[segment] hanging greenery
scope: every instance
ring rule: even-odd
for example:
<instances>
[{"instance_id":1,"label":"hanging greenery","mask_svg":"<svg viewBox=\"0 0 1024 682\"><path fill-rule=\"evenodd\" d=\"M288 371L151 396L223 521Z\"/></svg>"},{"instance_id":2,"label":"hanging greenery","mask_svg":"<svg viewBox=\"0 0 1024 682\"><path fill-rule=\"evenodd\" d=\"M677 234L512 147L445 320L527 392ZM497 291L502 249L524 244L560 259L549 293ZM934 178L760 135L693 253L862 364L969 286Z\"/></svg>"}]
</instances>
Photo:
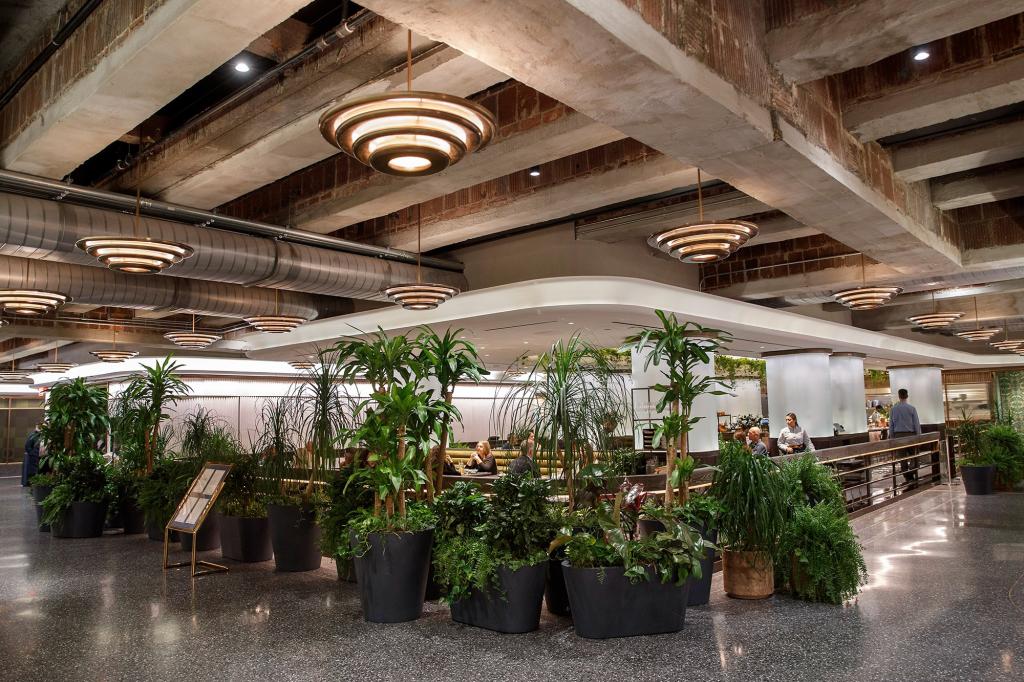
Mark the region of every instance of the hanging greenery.
<instances>
[{"instance_id":1,"label":"hanging greenery","mask_svg":"<svg viewBox=\"0 0 1024 682\"><path fill-rule=\"evenodd\" d=\"M715 358L715 372L720 377L731 381L740 378L754 378L759 379L763 391L766 385L766 364L764 360L753 358L749 358L717 354Z\"/></svg>"}]
</instances>

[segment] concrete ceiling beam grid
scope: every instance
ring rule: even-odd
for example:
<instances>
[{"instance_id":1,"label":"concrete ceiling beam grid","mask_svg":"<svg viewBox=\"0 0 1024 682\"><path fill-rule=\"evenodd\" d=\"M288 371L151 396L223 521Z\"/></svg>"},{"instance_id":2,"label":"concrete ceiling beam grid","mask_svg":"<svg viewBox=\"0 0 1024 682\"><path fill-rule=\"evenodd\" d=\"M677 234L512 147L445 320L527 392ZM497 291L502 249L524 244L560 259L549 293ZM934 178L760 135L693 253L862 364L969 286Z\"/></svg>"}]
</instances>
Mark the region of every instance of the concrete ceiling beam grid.
<instances>
[{"instance_id":1,"label":"concrete ceiling beam grid","mask_svg":"<svg viewBox=\"0 0 1024 682\"><path fill-rule=\"evenodd\" d=\"M688 165L696 165L748 195L908 274L959 265L958 248L938 234L933 213L919 221L903 213L896 205L770 109L770 97L755 98L702 61L701 56L677 46L636 11L618 0L531 0L521 3L482 1L469 6L458 0L365 0L364 6L423 35L445 42L578 111ZM732 13L745 23L743 36L689 36L685 38L696 43L715 40L746 45L763 37L755 11ZM761 69L769 84L769 66L756 62L756 45L744 72Z\"/></svg>"},{"instance_id":2,"label":"concrete ceiling beam grid","mask_svg":"<svg viewBox=\"0 0 1024 682\"><path fill-rule=\"evenodd\" d=\"M956 134L935 137L920 141L897 146L891 149L894 170L899 177L909 182L914 182L979 168L1024 157L1024 118L1008 122L993 124Z\"/></svg>"},{"instance_id":3,"label":"concrete ceiling beam grid","mask_svg":"<svg viewBox=\"0 0 1024 682\"><path fill-rule=\"evenodd\" d=\"M45 103L0 150L0 167L50 177L63 177L151 115L306 4L309 0L281 0L269 3L262 0L166 0L152 10L109 50L104 50L76 81L67 84L53 100ZM104 21L102 8L78 30L89 31L91 21ZM77 46L72 39L51 60L61 60L62 53ZM42 71L24 86L30 91L36 80L50 73Z\"/></svg>"},{"instance_id":4,"label":"concrete ceiling beam grid","mask_svg":"<svg viewBox=\"0 0 1024 682\"><path fill-rule=\"evenodd\" d=\"M997 167L951 176L933 179L931 183L931 194L934 205L941 210L950 210L1024 196L1024 165L1010 168Z\"/></svg>"},{"instance_id":5,"label":"concrete ceiling beam grid","mask_svg":"<svg viewBox=\"0 0 1024 682\"><path fill-rule=\"evenodd\" d=\"M1024 3L1019 0L986 0L982 2L964 2L960 0L929 0L925 2L893 2L889 0L849 0L839 3L828 3L824 11L802 14L795 22L767 32L768 56L780 72L791 82L802 83L870 64L897 53L931 41L980 26L1024 11Z\"/></svg>"}]
</instances>

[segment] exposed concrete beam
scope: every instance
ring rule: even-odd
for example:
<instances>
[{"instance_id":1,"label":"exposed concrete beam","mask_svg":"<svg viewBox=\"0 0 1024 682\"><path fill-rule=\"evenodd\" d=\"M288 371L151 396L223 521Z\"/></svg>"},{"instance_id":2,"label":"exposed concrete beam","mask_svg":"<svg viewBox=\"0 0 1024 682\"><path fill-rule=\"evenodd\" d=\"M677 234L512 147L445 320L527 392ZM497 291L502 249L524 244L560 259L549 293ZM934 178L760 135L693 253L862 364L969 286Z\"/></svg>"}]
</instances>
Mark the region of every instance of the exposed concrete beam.
<instances>
[{"instance_id":1,"label":"exposed concrete beam","mask_svg":"<svg viewBox=\"0 0 1024 682\"><path fill-rule=\"evenodd\" d=\"M977 319L981 325L1016 317L1024 316L1024 293L996 293L979 295L970 299L938 300L933 304L930 300L907 305L887 306L875 310L855 312L853 316L853 323L858 327L878 331L892 329L909 329L914 327L906 318L913 316L935 312L956 312L965 313L956 326L964 327L974 323L975 319L974 301L977 301ZM1002 336L996 338L1001 340Z\"/></svg>"},{"instance_id":2,"label":"exposed concrete beam","mask_svg":"<svg viewBox=\"0 0 1024 682\"><path fill-rule=\"evenodd\" d=\"M744 248L764 244L784 241L817 235L821 232L815 228L806 225L779 211L763 217L748 218L741 216L741 218L753 220L758 226L759 231L757 236L747 242Z\"/></svg>"},{"instance_id":3,"label":"exposed concrete beam","mask_svg":"<svg viewBox=\"0 0 1024 682\"><path fill-rule=\"evenodd\" d=\"M616 169L539 189L513 201L449 219L424 223L422 230L422 249L429 250L443 247L480 237L492 235L523 226L555 220L576 213L580 213L613 203L621 202L693 185L696 181L697 169L686 166L671 158L659 155L652 159L623 166ZM396 248L416 249L416 229L406 229L383 235L377 239L377 243Z\"/></svg>"},{"instance_id":4,"label":"exposed concrete beam","mask_svg":"<svg viewBox=\"0 0 1024 682\"><path fill-rule=\"evenodd\" d=\"M958 248L939 235L934 225L916 222L793 126L728 81L693 54L679 48L620 0L530 0L519 3L481 1L470 6L458 0L365 0L364 6L416 31L449 44L586 115L687 164L698 165L747 194L880 260L911 273L958 264ZM742 37L729 36L722 41L747 40L749 30ZM688 37L700 42L709 36Z\"/></svg>"},{"instance_id":5,"label":"exposed concrete beam","mask_svg":"<svg viewBox=\"0 0 1024 682\"><path fill-rule=\"evenodd\" d=\"M894 169L897 175L907 181L919 181L991 165L1024 157L1024 118L1010 122L993 124L958 134L942 136L918 142L896 146L891 150Z\"/></svg>"},{"instance_id":6,"label":"exposed concrete beam","mask_svg":"<svg viewBox=\"0 0 1024 682\"><path fill-rule=\"evenodd\" d=\"M1024 11L1024 3L1019 0L986 0L982 2L964 2L960 0L929 0L925 2L893 2L889 0L847 0L839 3L830 3L824 11L804 15L791 24L770 31L767 35L768 56L775 65L791 82L802 83L870 64L907 49L1004 18Z\"/></svg>"},{"instance_id":7,"label":"exposed concrete beam","mask_svg":"<svg viewBox=\"0 0 1024 682\"><path fill-rule=\"evenodd\" d=\"M625 138L622 133L574 111L553 122L540 125L496 141L480 152L473 154L443 172L413 180L376 173L367 184L361 183L350 192L338 191L335 198L322 202L296 214L293 222L302 229L324 233L390 213L467 187Z\"/></svg>"},{"instance_id":8,"label":"exposed concrete beam","mask_svg":"<svg viewBox=\"0 0 1024 682\"><path fill-rule=\"evenodd\" d=\"M931 181L932 202L943 211L1024 196L1024 165L1013 168L995 168L967 174L935 179Z\"/></svg>"},{"instance_id":9,"label":"exposed concrete beam","mask_svg":"<svg viewBox=\"0 0 1024 682\"><path fill-rule=\"evenodd\" d=\"M305 47L311 28L308 24L290 17L283 22L254 40L247 46L246 51L274 61L280 63L299 53Z\"/></svg>"},{"instance_id":10,"label":"exposed concrete beam","mask_svg":"<svg viewBox=\"0 0 1024 682\"><path fill-rule=\"evenodd\" d=\"M872 284L888 284L901 280L901 273L881 264L867 265L863 272L858 258L850 257L844 266L779 277L756 279L726 287L710 289L708 293L729 298L756 301L783 297L788 299L792 305L829 302L831 292L858 286L863 282L862 275L866 276L866 281Z\"/></svg>"},{"instance_id":11,"label":"exposed concrete beam","mask_svg":"<svg viewBox=\"0 0 1024 682\"><path fill-rule=\"evenodd\" d=\"M42 352L43 348L52 350L54 339L62 346L74 343L94 343L108 348L111 344L112 335L110 329L94 328L77 325L40 326L15 324L4 328L6 334L12 337L38 340L48 342L31 352L23 355ZM181 352L180 348L171 343L159 333L124 330L117 333L118 348L144 347ZM225 348L222 342L210 347L209 352L225 356L239 357L244 354L240 351L233 351Z\"/></svg>"},{"instance_id":12,"label":"exposed concrete beam","mask_svg":"<svg viewBox=\"0 0 1024 682\"><path fill-rule=\"evenodd\" d=\"M51 177L63 177L246 47L250 42L286 19L309 0L281 0L273 3L260 0L168 0L159 4L111 50L104 52L87 72L44 106L0 152L0 167ZM62 59L61 51L53 59Z\"/></svg>"},{"instance_id":13,"label":"exposed concrete beam","mask_svg":"<svg viewBox=\"0 0 1024 682\"><path fill-rule=\"evenodd\" d=\"M636 212L581 224L576 229L578 238L599 240L614 243L626 240L645 239L652 233L699 220L698 200L694 199L673 205ZM703 200L703 215L706 220L725 220L767 211L771 208L739 191L733 190L722 194L711 196Z\"/></svg>"},{"instance_id":14,"label":"exposed concrete beam","mask_svg":"<svg viewBox=\"0 0 1024 682\"><path fill-rule=\"evenodd\" d=\"M56 340L47 340L45 336L43 340L35 338L12 349L0 352L0 363L6 363L41 354L70 345L74 341ZM10 338L31 338L21 334L14 334L9 332L4 335ZM33 369L29 366L23 366L16 369Z\"/></svg>"},{"instance_id":15,"label":"exposed concrete beam","mask_svg":"<svg viewBox=\"0 0 1024 682\"><path fill-rule=\"evenodd\" d=\"M975 69L956 72L906 88L878 98L853 104L844 110L844 124L860 141L870 141L963 117L1018 102L1024 101L1024 55L1001 60Z\"/></svg>"}]
</instances>

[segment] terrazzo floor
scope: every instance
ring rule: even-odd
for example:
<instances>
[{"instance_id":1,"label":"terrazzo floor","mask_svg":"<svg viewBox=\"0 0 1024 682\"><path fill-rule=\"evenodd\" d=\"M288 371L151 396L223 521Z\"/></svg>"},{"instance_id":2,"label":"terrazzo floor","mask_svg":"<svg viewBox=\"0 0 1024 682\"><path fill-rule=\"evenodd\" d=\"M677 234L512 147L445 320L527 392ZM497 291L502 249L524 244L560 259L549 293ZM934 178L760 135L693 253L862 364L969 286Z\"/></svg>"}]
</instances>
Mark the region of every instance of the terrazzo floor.
<instances>
[{"instance_id":1,"label":"terrazzo floor","mask_svg":"<svg viewBox=\"0 0 1024 682\"><path fill-rule=\"evenodd\" d=\"M524 635L500 635L452 623L445 606L430 603L422 620L400 625L374 625L363 622L354 585L337 582L329 560L318 572L275 575L271 564L233 565L230 573L190 579L186 573L160 571L161 544L142 537L113 535L91 540L58 540L35 530L32 504L16 478L0 479L0 679L22 682L30 680L676 680L1023 680L1024 664L1024 494L967 499L959 488L932 488L855 521L870 569L870 583L854 602L844 607L807 604L780 595L763 602L741 602L723 596L720 573L715 578L711 605L688 610L686 630L675 635L591 642L576 637L569 621L544 614L540 631Z\"/></svg>"}]
</instances>

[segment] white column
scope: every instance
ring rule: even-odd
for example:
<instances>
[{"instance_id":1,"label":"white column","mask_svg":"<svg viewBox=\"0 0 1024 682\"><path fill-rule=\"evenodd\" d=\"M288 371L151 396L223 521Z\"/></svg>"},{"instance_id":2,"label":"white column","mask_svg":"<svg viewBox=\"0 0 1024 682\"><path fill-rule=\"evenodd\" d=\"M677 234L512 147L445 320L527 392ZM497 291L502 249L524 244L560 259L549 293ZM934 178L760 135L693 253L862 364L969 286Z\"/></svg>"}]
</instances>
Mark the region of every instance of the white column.
<instances>
[{"instance_id":1,"label":"white column","mask_svg":"<svg viewBox=\"0 0 1024 682\"><path fill-rule=\"evenodd\" d=\"M693 452L718 451L718 441L716 395L703 395L696 399L692 408L692 416L703 417L694 426L689 435L688 449ZM645 369L646 356L631 352L633 389L646 389L659 383L665 383L666 379L663 373L664 365L656 366L652 364ZM633 407L638 421L645 419L655 419L660 417L655 408L661 395L652 390L649 399L647 390L633 390ZM696 369L694 373L704 376L714 376L714 354L709 352L709 362ZM635 447L640 450L643 446L642 433L638 430L634 435Z\"/></svg>"},{"instance_id":2,"label":"white column","mask_svg":"<svg viewBox=\"0 0 1024 682\"><path fill-rule=\"evenodd\" d=\"M846 434L858 434L868 432L864 380L864 355L859 353L833 353L829 359L832 395L833 422L841 424Z\"/></svg>"},{"instance_id":3,"label":"white column","mask_svg":"<svg viewBox=\"0 0 1024 682\"><path fill-rule=\"evenodd\" d=\"M921 424L941 424L945 422L944 395L940 365L906 365L889 367L888 372L893 403L898 402L898 389L907 389L909 395L908 402L916 408Z\"/></svg>"},{"instance_id":4,"label":"white column","mask_svg":"<svg viewBox=\"0 0 1024 682\"><path fill-rule=\"evenodd\" d=\"M771 436L775 438L785 425L785 415L790 412L796 413L800 424L812 439L816 437L829 437L834 434L832 416L831 376L829 364L830 349L818 348L765 353L767 382L768 412Z\"/></svg>"},{"instance_id":5,"label":"white column","mask_svg":"<svg viewBox=\"0 0 1024 682\"><path fill-rule=\"evenodd\" d=\"M718 410L734 417L751 414L760 415L762 411L761 394L761 379L755 378L740 377L730 381L731 388L722 387L721 390L727 391L726 395L718 396L716 402Z\"/></svg>"}]
</instances>

